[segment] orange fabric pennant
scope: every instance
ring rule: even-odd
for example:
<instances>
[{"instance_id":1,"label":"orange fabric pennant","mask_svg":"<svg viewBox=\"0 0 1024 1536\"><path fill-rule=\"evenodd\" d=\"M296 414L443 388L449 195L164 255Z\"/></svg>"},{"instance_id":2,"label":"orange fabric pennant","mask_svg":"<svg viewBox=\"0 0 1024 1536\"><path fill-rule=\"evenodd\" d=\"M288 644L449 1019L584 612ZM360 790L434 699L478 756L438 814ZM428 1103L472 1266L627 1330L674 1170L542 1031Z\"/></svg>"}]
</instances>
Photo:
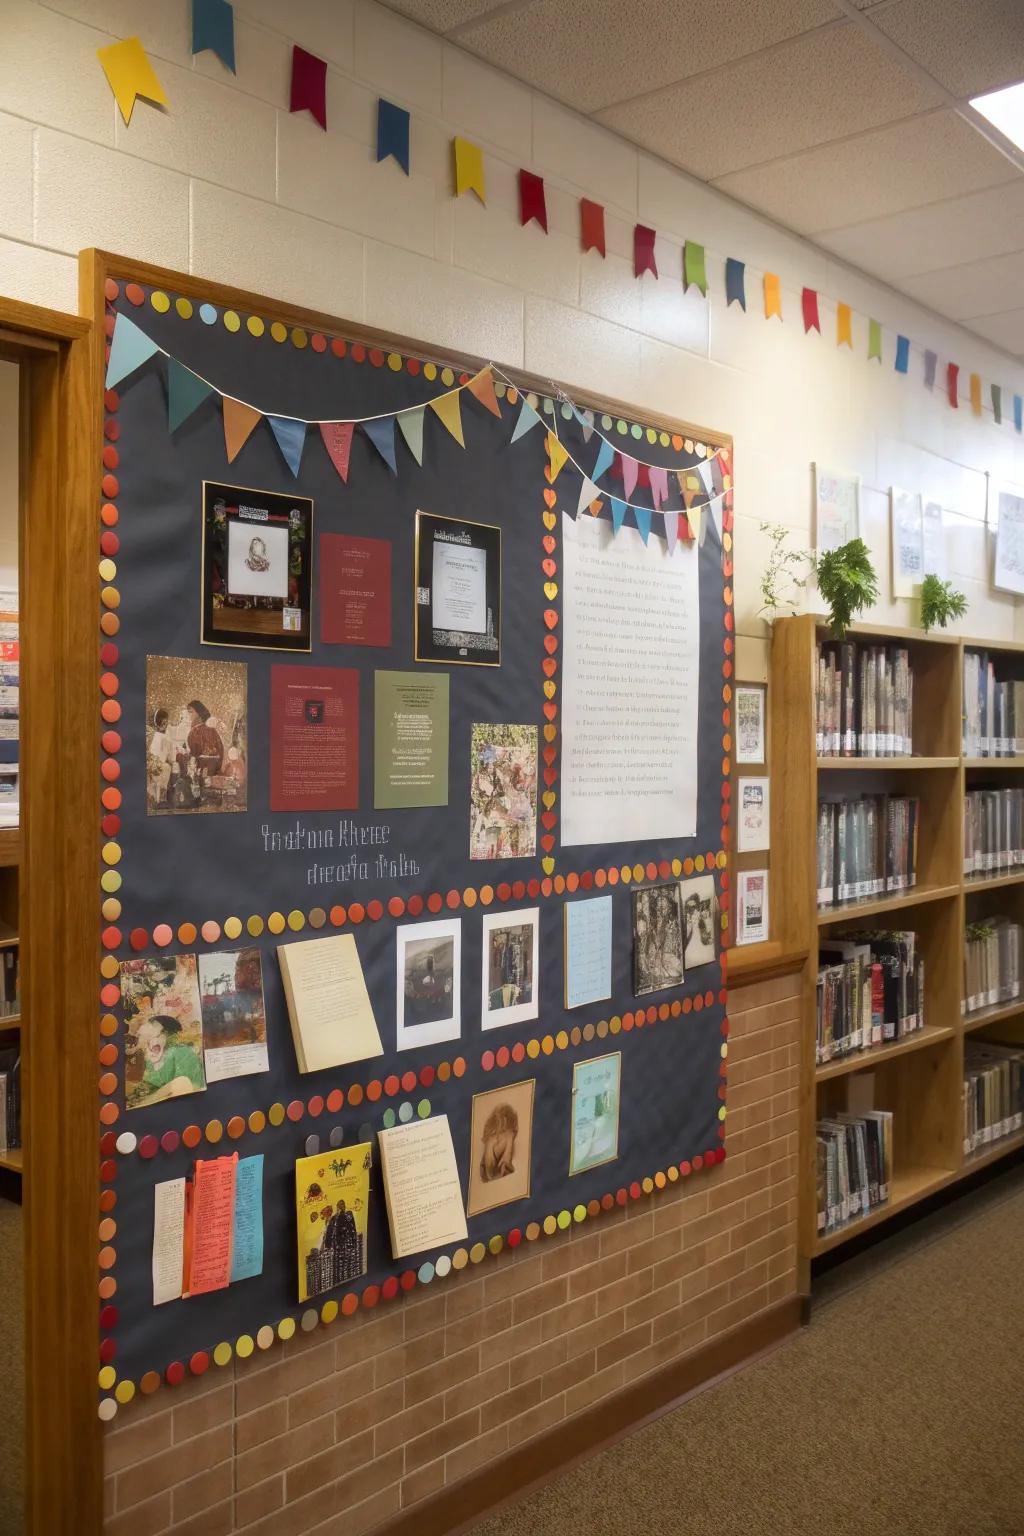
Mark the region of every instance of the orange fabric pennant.
<instances>
[{"instance_id":1,"label":"orange fabric pennant","mask_svg":"<svg viewBox=\"0 0 1024 1536\"><path fill-rule=\"evenodd\" d=\"M485 368L467 382L466 387L486 410L500 419L501 411L496 395L492 372L490 368Z\"/></svg>"},{"instance_id":2,"label":"orange fabric pennant","mask_svg":"<svg viewBox=\"0 0 1024 1536\"><path fill-rule=\"evenodd\" d=\"M852 312L850 306L840 302L837 306L837 347L845 344L852 349Z\"/></svg>"},{"instance_id":3,"label":"orange fabric pennant","mask_svg":"<svg viewBox=\"0 0 1024 1536\"><path fill-rule=\"evenodd\" d=\"M782 308L780 282L778 275L769 273L764 273L764 310L766 319L777 315L781 320L782 316Z\"/></svg>"}]
</instances>

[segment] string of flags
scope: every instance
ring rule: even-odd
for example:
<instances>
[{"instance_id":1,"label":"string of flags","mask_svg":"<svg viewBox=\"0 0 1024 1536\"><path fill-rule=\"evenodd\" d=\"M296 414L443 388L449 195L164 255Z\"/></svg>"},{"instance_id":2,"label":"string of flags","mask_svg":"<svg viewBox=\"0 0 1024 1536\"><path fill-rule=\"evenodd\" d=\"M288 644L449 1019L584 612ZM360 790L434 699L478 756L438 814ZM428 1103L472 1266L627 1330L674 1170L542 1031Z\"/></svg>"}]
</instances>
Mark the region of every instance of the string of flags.
<instances>
[{"instance_id":1,"label":"string of flags","mask_svg":"<svg viewBox=\"0 0 1024 1536\"><path fill-rule=\"evenodd\" d=\"M514 445L543 423L541 414L516 384L491 363L428 401L372 416L342 420L305 419L272 412L231 395L171 355L125 313L115 316L104 387L115 390L156 355L166 359L168 431L175 434L211 396L221 403L226 459L232 464L261 422L265 420L292 475L298 477L310 427L316 427L330 460L343 483L348 483L354 433L360 428L393 475L399 474L397 444L402 440L418 466L423 464L425 422L432 414L460 447L465 448L461 397L467 392L492 416L503 418L494 379L497 374L507 398L520 406L509 444ZM592 411L579 409L563 392L556 391L563 405L581 426L585 442L598 437L597 457L589 470L579 463L559 436L556 426L547 430L545 439L552 484L568 462L582 477L575 517L588 508L597 513L607 497L615 534L623 525L627 511L631 511L645 544L651 532L653 516L660 514L670 553L680 537L704 542L706 509L721 543L723 505L731 489L731 464L726 450L706 451L707 456L688 469L648 464L617 448L595 426ZM653 507L631 500L635 488L649 489ZM622 482L622 494L600 483L607 478ZM670 484L678 488L678 505L671 505Z\"/></svg>"},{"instance_id":2,"label":"string of flags","mask_svg":"<svg viewBox=\"0 0 1024 1536\"><path fill-rule=\"evenodd\" d=\"M129 123L138 98L168 108L168 98L138 36L96 50L125 122ZM234 9L228 0L192 0L192 53L212 51L230 72L235 73ZM293 48L289 104L291 113L308 112L323 130L327 129L326 62L296 44ZM378 99L376 162L394 159L407 176L410 172L410 112L382 97ZM486 169L482 147L457 135L451 140L455 196L471 194L487 206ZM544 178L524 168L518 173L520 224L536 223L545 234L549 231ZM579 207L581 251L596 251L603 260L606 256L605 209L600 203L581 197ZM705 246L688 239L683 246L682 279L684 289L696 288L706 300L711 290ZM633 229L633 272L638 281L647 273L657 280L656 229L638 222ZM724 273L726 305L748 311L746 263L728 256ZM799 298L804 333L823 334L819 292L805 285ZM782 290L778 274L762 273L764 318L783 320ZM836 346L854 349L852 309L847 303L836 302ZM880 321L868 317L867 360L883 365L883 333ZM960 409L960 367L951 361L946 366L945 395L951 408ZM979 373L969 374L967 396L972 414L981 418L985 408L983 384ZM898 334L892 367L902 376L910 373L911 338ZM934 351L923 349L923 387L935 389L938 359ZM990 384L988 395L995 424L1003 423L1003 392L1000 385ZM1024 398L1012 395L1012 421L1017 433L1024 431Z\"/></svg>"}]
</instances>

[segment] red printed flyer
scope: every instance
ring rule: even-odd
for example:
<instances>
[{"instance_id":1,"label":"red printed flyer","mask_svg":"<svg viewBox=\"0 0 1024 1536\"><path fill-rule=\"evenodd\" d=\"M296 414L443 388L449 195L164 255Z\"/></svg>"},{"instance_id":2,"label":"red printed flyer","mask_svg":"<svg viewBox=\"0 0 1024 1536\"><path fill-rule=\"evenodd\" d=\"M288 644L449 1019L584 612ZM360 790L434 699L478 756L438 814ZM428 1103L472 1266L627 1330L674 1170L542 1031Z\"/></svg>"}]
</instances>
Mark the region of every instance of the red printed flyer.
<instances>
[{"instance_id":1,"label":"red printed flyer","mask_svg":"<svg viewBox=\"0 0 1024 1536\"><path fill-rule=\"evenodd\" d=\"M271 726L270 809L276 811L327 811L359 809L359 679L356 670L275 665L271 670Z\"/></svg>"},{"instance_id":2,"label":"red printed flyer","mask_svg":"<svg viewBox=\"0 0 1024 1536\"><path fill-rule=\"evenodd\" d=\"M391 644L391 543L386 540L341 534L324 534L320 542L320 604L321 638L323 643L387 647Z\"/></svg>"}]
</instances>

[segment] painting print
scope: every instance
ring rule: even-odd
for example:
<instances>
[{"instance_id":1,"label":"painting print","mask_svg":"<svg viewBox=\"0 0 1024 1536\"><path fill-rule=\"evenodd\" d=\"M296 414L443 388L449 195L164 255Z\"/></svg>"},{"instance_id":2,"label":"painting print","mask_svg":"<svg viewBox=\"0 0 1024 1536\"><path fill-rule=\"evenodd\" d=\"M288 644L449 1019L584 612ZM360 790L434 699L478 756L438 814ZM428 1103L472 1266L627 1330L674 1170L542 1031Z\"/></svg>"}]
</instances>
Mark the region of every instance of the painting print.
<instances>
[{"instance_id":1,"label":"painting print","mask_svg":"<svg viewBox=\"0 0 1024 1536\"><path fill-rule=\"evenodd\" d=\"M247 671L245 663L148 655L146 673L146 774L147 813L153 815L246 811L247 805Z\"/></svg>"},{"instance_id":2,"label":"painting print","mask_svg":"<svg viewBox=\"0 0 1024 1536\"><path fill-rule=\"evenodd\" d=\"M716 956L716 937L719 927L719 910L714 877L709 874L680 882L679 886L684 928L684 964L687 971L713 961Z\"/></svg>"},{"instance_id":3,"label":"painting print","mask_svg":"<svg viewBox=\"0 0 1024 1536\"><path fill-rule=\"evenodd\" d=\"M473 724L471 731L470 860L533 857L536 851L537 797L537 726Z\"/></svg>"},{"instance_id":4,"label":"painting print","mask_svg":"<svg viewBox=\"0 0 1024 1536\"><path fill-rule=\"evenodd\" d=\"M526 1197L530 1191L533 1115L535 1080L531 1079L477 1094L473 1097L467 1214L471 1216Z\"/></svg>"},{"instance_id":5,"label":"painting print","mask_svg":"<svg viewBox=\"0 0 1024 1536\"><path fill-rule=\"evenodd\" d=\"M634 993L640 995L680 985L684 978L683 937L678 883L672 883L634 891L633 899Z\"/></svg>"},{"instance_id":6,"label":"painting print","mask_svg":"<svg viewBox=\"0 0 1024 1536\"><path fill-rule=\"evenodd\" d=\"M400 926L396 932L397 978L397 1045L400 1050L459 1039L461 1027L461 920L452 919L428 923Z\"/></svg>"},{"instance_id":7,"label":"painting print","mask_svg":"<svg viewBox=\"0 0 1024 1536\"><path fill-rule=\"evenodd\" d=\"M123 961L120 980L126 1033L125 1054L125 1084L126 1108L133 1109L206 1089L203 1055L203 1036L195 954L182 954L177 956L134 958Z\"/></svg>"},{"instance_id":8,"label":"painting print","mask_svg":"<svg viewBox=\"0 0 1024 1536\"><path fill-rule=\"evenodd\" d=\"M210 1082L266 1071L269 1067L261 960L258 947L232 952L217 952L198 956L198 971L206 1078Z\"/></svg>"},{"instance_id":9,"label":"painting print","mask_svg":"<svg viewBox=\"0 0 1024 1536\"><path fill-rule=\"evenodd\" d=\"M483 920L483 974L481 1008L481 1028L487 1030L538 1018L539 908L532 908L501 914L485 914Z\"/></svg>"},{"instance_id":10,"label":"painting print","mask_svg":"<svg viewBox=\"0 0 1024 1536\"><path fill-rule=\"evenodd\" d=\"M367 1274L367 1226L372 1145L365 1142L298 1159L295 1164L299 1302L303 1302Z\"/></svg>"},{"instance_id":11,"label":"painting print","mask_svg":"<svg viewBox=\"0 0 1024 1536\"><path fill-rule=\"evenodd\" d=\"M312 538L313 502L308 498L204 481L203 490L202 643L309 652L311 645Z\"/></svg>"}]
</instances>

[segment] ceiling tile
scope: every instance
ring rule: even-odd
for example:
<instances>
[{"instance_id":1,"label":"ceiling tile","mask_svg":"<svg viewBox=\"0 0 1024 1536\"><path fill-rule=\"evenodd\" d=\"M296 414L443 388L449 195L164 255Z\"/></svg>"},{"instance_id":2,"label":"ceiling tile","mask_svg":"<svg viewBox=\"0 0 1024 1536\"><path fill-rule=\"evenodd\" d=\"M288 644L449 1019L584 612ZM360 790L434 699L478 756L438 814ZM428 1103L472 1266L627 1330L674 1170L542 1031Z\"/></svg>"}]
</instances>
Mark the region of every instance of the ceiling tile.
<instances>
[{"instance_id":1,"label":"ceiling tile","mask_svg":"<svg viewBox=\"0 0 1024 1536\"><path fill-rule=\"evenodd\" d=\"M1013 253L905 278L899 284L903 290L923 303L954 319L963 320L986 316L1024 304L1024 250Z\"/></svg>"},{"instance_id":2,"label":"ceiling tile","mask_svg":"<svg viewBox=\"0 0 1024 1536\"><path fill-rule=\"evenodd\" d=\"M627 0L532 0L459 33L460 44L577 108L589 112L666 85L779 42L843 15L834 0L685 0L647 0L643 5Z\"/></svg>"},{"instance_id":3,"label":"ceiling tile","mask_svg":"<svg viewBox=\"0 0 1024 1536\"><path fill-rule=\"evenodd\" d=\"M387 7L437 32L445 32L456 26L475 20L504 4L506 0L383 0Z\"/></svg>"},{"instance_id":4,"label":"ceiling tile","mask_svg":"<svg viewBox=\"0 0 1024 1536\"><path fill-rule=\"evenodd\" d=\"M1018 356L1024 361L1024 307L967 322L967 328L985 339Z\"/></svg>"},{"instance_id":5,"label":"ceiling tile","mask_svg":"<svg viewBox=\"0 0 1024 1536\"><path fill-rule=\"evenodd\" d=\"M872 11L870 19L952 93L963 98L990 91L1024 79L1024 5L1021 0L901 0L895 5Z\"/></svg>"},{"instance_id":6,"label":"ceiling tile","mask_svg":"<svg viewBox=\"0 0 1024 1536\"><path fill-rule=\"evenodd\" d=\"M940 92L921 85L851 23L814 30L774 50L727 66L711 79L700 77L597 113L599 120L706 180L878 126L940 104Z\"/></svg>"},{"instance_id":7,"label":"ceiling tile","mask_svg":"<svg viewBox=\"0 0 1024 1536\"><path fill-rule=\"evenodd\" d=\"M891 281L980 258L1000 255L1024 247L1024 175L1015 182L832 231L819 237L821 245L851 263Z\"/></svg>"},{"instance_id":8,"label":"ceiling tile","mask_svg":"<svg viewBox=\"0 0 1024 1536\"><path fill-rule=\"evenodd\" d=\"M970 190L1015 180L1020 173L952 110L940 110L764 166L734 173L714 180L718 188L804 234L815 234L962 194Z\"/></svg>"}]
</instances>

